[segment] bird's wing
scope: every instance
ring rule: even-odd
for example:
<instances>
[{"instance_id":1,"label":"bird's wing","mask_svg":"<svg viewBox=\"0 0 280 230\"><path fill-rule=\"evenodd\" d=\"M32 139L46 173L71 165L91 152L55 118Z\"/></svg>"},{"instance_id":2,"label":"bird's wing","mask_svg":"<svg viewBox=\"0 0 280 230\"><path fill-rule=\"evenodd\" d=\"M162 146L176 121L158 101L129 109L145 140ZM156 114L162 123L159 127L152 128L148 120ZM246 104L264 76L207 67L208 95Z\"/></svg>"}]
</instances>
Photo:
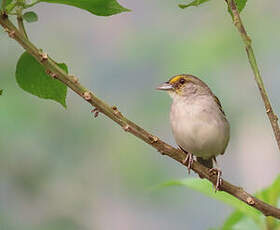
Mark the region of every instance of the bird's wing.
<instances>
[{"instance_id":1,"label":"bird's wing","mask_svg":"<svg viewBox=\"0 0 280 230\"><path fill-rule=\"evenodd\" d=\"M217 96L214 95L215 102L217 103L221 112L225 115L225 113L219 100L217 97Z\"/></svg>"}]
</instances>

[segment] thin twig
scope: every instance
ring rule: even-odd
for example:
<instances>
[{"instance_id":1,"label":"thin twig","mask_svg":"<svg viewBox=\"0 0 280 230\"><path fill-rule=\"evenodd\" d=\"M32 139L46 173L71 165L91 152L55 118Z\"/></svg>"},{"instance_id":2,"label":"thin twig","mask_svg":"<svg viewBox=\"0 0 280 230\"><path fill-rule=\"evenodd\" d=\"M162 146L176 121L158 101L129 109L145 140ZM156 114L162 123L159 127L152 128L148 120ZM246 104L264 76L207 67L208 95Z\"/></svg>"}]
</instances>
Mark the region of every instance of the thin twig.
<instances>
[{"instance_id":1,"label":"thin twig","mask_svg":"<svg viewBox=\"0 0 280 230\"><path fill-rule=\"evenodd\" d=\"M21 32L23 36L25 36L26 39L28 39L28 38L25 28L24 24L21 10L20 9L17 13L17 19L19 31Z\"/></svg>"},{"instance_id":2,"label":"thin twig","mask_svg":"<svg viewBox=\"0 0 280 230\"><path fill-rule=\"evenodd\" d=\"M58 80L62 82L70 88L98 110L99 112L104 114L122 127L124 131L128 132L139 138L159 151L162 155L166 155L187 167L187 165L183 163L186 156L185 153L167 144L155 136L151 134L131 121L129 120L120 113L116 106L110 106L97 97L95 94L87 89L79 83L77 77L69 75L56 64L47 54L43 53L21 34L8 18L8 16L2 14L0 17L0 23L10 37L14 39L30 54L45 68L46 72L54 74ZM245 191L241 188L231 184L223 179L220 190L228 193L240 200L260 211L266 216L271 216L280 219L280 210L258 199ZM203 178L205 178L215 184L217 177L208 171L210 170L197 162L194 162L192 166L193 171L199 174Z\"/></svg>"},{"instance_id":3,"label":"thin twig","mask_svg":"<svg viewBox=\"0 0 280 230\"><path fill-rule=\"evenodd\" d=\"M266 112L271 124L274 134L276 140L278 145L279 151L280 149L280 131L278 122L278 118L273 111L272 107L270 102L263 82L257 63L251 44L252 42L246 31L237 8L234 0L226 0L227 3L233 14L233 22L240 34L244 43L250 64L254 74L255 80L257 83L262 99L264 103Z\"/></svg>"}]
</instances>

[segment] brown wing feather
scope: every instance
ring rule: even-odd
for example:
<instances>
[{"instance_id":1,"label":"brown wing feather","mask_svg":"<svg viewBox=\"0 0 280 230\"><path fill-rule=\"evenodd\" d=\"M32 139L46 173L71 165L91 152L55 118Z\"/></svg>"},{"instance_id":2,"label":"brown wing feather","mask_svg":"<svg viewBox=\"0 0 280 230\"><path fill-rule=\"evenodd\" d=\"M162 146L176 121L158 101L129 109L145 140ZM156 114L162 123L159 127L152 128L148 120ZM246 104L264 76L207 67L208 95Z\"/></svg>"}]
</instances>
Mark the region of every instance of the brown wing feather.
<instances>
[{"instance_id":1,"label":"brown wing feather","mask_svg":"<svg viewBox=\"0 0 280 230\"><path fill-rule=\"evenodd\" d=\"M217 96L214 95L215 102L217 103L221 112L225 115L225 113L219 100L217 97Z\"/></svg>"},{"instance_id":2,"label":"brown wing feather","mask_svg":"<svg viewBox=\"0 0 280 230\"><path fill-rule=\"evenodd\" d=\"M224 116L226 116L221 104L218 98L214 95L214 98L219 107L220 111L222 112ZM223 155L225 151L225 150L220 154ZM229 139L229 137L227 141L228 143ZM225 149L227 146L226 144L226 146Z\"/></svg>"}]
</instances>

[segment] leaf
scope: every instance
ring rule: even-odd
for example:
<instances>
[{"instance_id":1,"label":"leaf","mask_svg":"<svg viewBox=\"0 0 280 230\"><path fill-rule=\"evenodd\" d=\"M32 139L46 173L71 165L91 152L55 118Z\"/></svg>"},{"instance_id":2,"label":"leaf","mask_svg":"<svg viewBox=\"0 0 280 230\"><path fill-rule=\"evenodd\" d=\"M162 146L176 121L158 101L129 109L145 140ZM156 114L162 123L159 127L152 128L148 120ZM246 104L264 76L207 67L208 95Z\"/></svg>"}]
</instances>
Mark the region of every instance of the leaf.
<instances>
[{"instance_id":1,"label":"leaf","mask_svg":"<svg viewBox=\"0 0 280 230\"><path fill-rule=\"evenodd\" d=\"M280 194L280 176L279 176L274 180L273 184L266 188L256 193L256 197L259 199L260 199L267 203L273 205L271 206L279 207L278 203ZM279 220L278 222L275 218L267 217L266 220L266 224L272 229L276 229L276 225L277 227L279 224Z\"/></svg>"},{"instance_id":2,"label":"leaf","mask_svg":"<svg viewBox=\"0 0 280 230\"><path fill-rule=\"evenodd\" d=\"M64 4L74 6L88 11L96 15L101 16L108 16L116 14L123 12L130 11L130 10L125 8L119 4L116 0L41 0L41 2Z\"/></svg>"},{"instance_id":3,"label":"leaf","mask_svg":"<svg viewBox=\"0 0 280 230\"><path fill-rule=\"evenodd\" d=\"M256 197L259 199L263 200L265 202L270 204L274 206L277 206L279 197L280 195L280 174L275 180L272 185L268 187L265 189L261 190L261 191L256 193Z\"/></svg>"},{"instance_id":4,"label":"leaf","mask_svg":"<svg viewBox=\"0 0 280 230\"><path fill-rule=\"evenodd\" d=\"M176 185L185 186L192 189L196 191L198 191L210 197L223 202L233 207L246 215L251 217L252 218L257 222L259 222L260 214L260 212L227 193L220 191L215 193L213 187L213 185L209 182L210 181L193 178L189 178L185 179L167 182L161 185L158 185L161 187L172 186Z\"/></svg>"},{"instance_id":5,"label":"leaf","mask_svg":"<svg viewBox=\"0 0 280 230\"><path fill-rule=\"evenodd\" d=\"M0 95L4 94L3 93L3 89L0 89Z\"/></svg>"},{"instance_id":6,"label":"leaf","mask_svg":"<svg viewBox=\"0 0 280 230\"><path fill-rule=\"evenodd\" d=\"M12 0L6 0L5 5L6 6L3 6L4 8L12 2ZM0 6L2 9L2 5L3 3L2 4L3 1L4 0L0 0Z\"/></svg>"},{"instance_id":7,"label":"leaf","mask_svg":"<svg viewBox=\"0 0 280 230\"><path fill-rule=\"evenodd\" d=\"M242 218L246 215L240 211L234 211L227 219L224 223L223 228L222 226L222 230L232 230L233 228L238 222L242 220Z\"/></svg>"},{"instance_id":8,"label":"leaf","mask_svg":"<svg viewBox=\"0 0 280 230\"><path fill-rule=\"evenodd\" d=\"M248 0L235 0L236 5L239 13L245 8L247 1Z\"/></svg>"},{"instance_id":9,"label":"leaf","mask_svg":"<svg viewBox=\"0 0 280 230\"><path fill-rule=\"evenodd\" d=\"M38 17L36 13L32 11L28 11L30 12L27 12L23 14L23 18L25 21L29 22L29 23L38 21Z\"/></svg>"},{"instance_id":10,"label":"leaf","mask_svg":"<svg viewBox=\"0 0 280 230\"><path fill-rule=\"evenodd\" d=\"M278 206L277 204L279 199L280 191L280 176L278 176L275 180L272 185L256 193L255 196L259 199L265 202L277 207ZM223 226L222 230L232 230L234 226L242 220L242 219L246 218L243 213L239 211L235 211L235 212L231 214L225 222ZM269 226L273 226L272 230L273 229L279 224L279 221L278 221L274 218L267 217L265 221L271 225Z\"/></svg>"},{"instance_id":11,"label":"leaf","mask_svg":"<svg viewBox=\"0 0 280 230\"><path fill-rule=\"evenodd\" d=\"M266 229L264 222L262 222L258 224L257 223L253 221L253 219L247 216L243 215L243 216L238 222L234 223L234 225L227 227L229 228L222 227L221 230L247 230L252 229L257 230Z\"/></svg>"},{"instance_id":12,"label":"leaf","mask_svg":"<svg viewBox=\"0 0 280 230\"><path fill-rule=\"evenodd\" d=\"M19 59L16 68L16 79L19 86L24 90L32 94L41 98L47 99L51 99L56 101L66 108L66 104L65 99L66 99L67 87L62 83L56 79L54 79L47 75L42 65L37 62L35 58L26 52L24 52ZM58 64L63 70L67 72L67 65L63 64Z\"/></svg>"},{"instance_id":13,"label":"leaf","mask_svg":"<svg viewBox=\"0 0 280 230\"><path fill-rule=\"evenodd\" d=\"M234 0L235 2L239 13L241 13L241 11L245 8L247 1L248 0ZM228 11L231 15L233 18L233 15L231 10L228 6Z\"/></svg>"},{"instance_id":14,"label":"leaf","mask_svg":"<svg viewBox=\"0 0 280 230\"><path fill-rule=\"evenodd\" d=\"M178 6L183 9L191 6L198 6L204 3L210 1L208 0L195 0L193 1L188 4L179 4Z\"/></svg>"},{"instance_id":15,"label":"leaf","mask_svg":"<svg viewBox=\"0 0 280 230\"><path fill-rule=\"evenodd\" d=\"M8 14L12 9L14 9L16 5L16 4L17 3L12 0L6 0L6 2L4 8ZM1 0L0 1L2 7L3 2L2 4L3 0L2 1L1 3Z\"/></svg>"},{"instance_id":16,"label":"leaf","mask_svg":"<svg viewBox=\"0 0 280 230\"><path fill-rule=\"evenodd\" d=\"M13 0L6 0L5 5L5 6L9 5L12 1ZM0 6L2 6L2 4L3 0L0 0Z\"/></svg>"}]
</instances>

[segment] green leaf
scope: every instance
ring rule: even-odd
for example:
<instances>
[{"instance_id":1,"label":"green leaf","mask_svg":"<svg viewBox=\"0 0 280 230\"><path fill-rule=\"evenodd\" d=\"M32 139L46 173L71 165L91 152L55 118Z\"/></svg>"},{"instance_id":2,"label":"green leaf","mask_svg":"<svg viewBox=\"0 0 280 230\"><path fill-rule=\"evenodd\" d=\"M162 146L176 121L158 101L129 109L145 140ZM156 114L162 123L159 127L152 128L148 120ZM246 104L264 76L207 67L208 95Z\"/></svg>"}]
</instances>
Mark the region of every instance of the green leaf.
<instances>
[{"instance_id":1,"label":"green leaf","mask_svg":"<svg viewBox=\"0 0 280 230\"><path fill-rule=\"evenodd\" d=\"M222 226L222 230L232 230L235 225L242 220L242 218L246 215L240 211L234 211L227 219L224 223L223 228Z\"/></svg>"},{"instance_id":2,"label":"green leaf","mask_svg":"<svg viewBox=\"0 0 280 230\"><path fill-rule=\"evenodd\" d=\"M272 185L256 193L255 196L259 199L265 202L277 207L278 202L280 194L280 176L278 176L275 180ZM232 214L231 214L225 222L223 226L222 230L232 230L235 225L239 224L242 220L246 218L246 216L240 211L236 211ZM275 221L277 220L274 218L268 217L264 220L266 220L266 224L268 227L268 223L271 227L271 229L275 229L275 227L279 225L279 221Z\"/></svg>"},{"instance_id":3,"label":"green leaf","mask_svg":"<svg viewBox=\"0 0 280 230\"><path fill-rule=\"evenodd\" d=\"M245 8L247 1L248 0L235 0L236 5L239 13Z\"/></svg>"},{"instance_id":4,"label":"green leaf","mask_svg":"<svg viewBox=\"0 0 280 230\"><path fill-rule=\"evenodd\" d=\"M3 93L3 89L0 89L0 95L4 94Z\"/></svg>"},{"instance_id":5,"label":"green leaf","mask_svg":"<svg viewBox=\"0 0 280 230\"><path fill-rule=\"evenodd\" d=\"M195 0L187 4L179 4L178 6L183 9L191 6L198 6L204 3L210 1L208 0Z\"/></svg>"},{"instance_id":6,"label":"green leaf","mask_svg":"<svg viewBox=\"0 0 280 230\"><path fill-rule=\"evenodd\" d=\"M234 0L235 2L239 13L241 13L241 11L245 8L247 1L248 0ZM233 18L233 15L231 10L228 6L228 11L231 15Z\"/></svg>"},{"instance_id":7,"label":"green leaf","mask_svg":"<svg viewBox=\"0 0 280 230\"><path fill-rule=\"evenodd\" d=\"M280 206L278 204L280 193L280 176L279 176L274 180L273 184L266 188L256 193L256 197L261 200L276 207ZM277 228L275 227L279 225L279 221L274 218L268 217L266 219L266 225L271 227L269 228L271 229L275 229Z\"/></svg>"},{"instance_id":8,"label":"green leaf","mask_svg":"<svg viewBox=\"0 0 280 230\"><path fill-rule=\"evenodd\" d=\"M130 10L125 8L119 4L116 0L41 0L41 2L64 4L74 6L88 11L96 15L101 16L108 16L116 14L123 12L130 11Z\"/></svg>"},{"instance_id":9,"label":"green leaf","mask_svg":"<svg viewBox=\"0 0 280 230\"><path fill-rule=\"evenodd\" d=\"M29 22L29 23L38 21L38 17L36 13L32 11L28 11L30 12L27 12L23 14L23 18L25 21Z\"/></svg>"},{"instance_id":10,"label":"green leaf","mask_svg":"<svg viewBox=\"0 0 280 230\"><path fill-rule=\"evenodd\" d=\"M6 0L4 8L12 2L12 0ZM0 7L2 7L2 4L3 0L0 0Z\"/></svg>"},{"instance_id":11,"label":"green leaf","mask_svg":"<svg viewBox=\"0 0 280 230\"><path fill-rule=\"evenodd\" d=\"M221 191L217 192L214 192L213 186L209 181L200 179L192 178L188 178L186 179L179 180L167 182L161 185L159 185L160 187L164 186L172 186L176 185L185 186L194 190L202 193L209 197L210 197L223 202L233 207L246 215L252 217L256 222L260 222L260 212L250 206L249 206L236 198L232 196L227 193Z\"/></svg>"},{"instance_id":12,"label":"green leaf","mask_svg":"<svg viewBox=\"0 0 280 230\"><path fill-rule=\"evenodd\" d=\"M19 86L24 90L32 94L41 98L47 99L51 99L56 101L66 108L66 104L65 99L66 99L67 87L62 83L56 79L54 79L47 75L43 66L38 63L35 58L26 52L24 52L19 59L16 68L16 79ZM67 66L64 64L58 64L63 70L67 72Z\"/></svg>"},{"instance_id":13,"label":"green leaf","mask_svg":"<svg viewBox=\"0 0 280 230\"><path fill-rule=\"evenodd\" d=\"M256 193L256 197L259 199L263 200L265 202L270 204L274 206L277 206L279 197L280 195L280 176L278 176L275 180L272 185L261 191Z\"/></svg>"},{"instance_id":14,"label":"green leaf","mask_svg":"<svg viewBox=\"0 0 280 230\"><path fill-rule=\"evenodd\" d=\"M231 226L232 225L224 226L220 229L223 230L247 230L252 229L256 230L267 229L263 222L257 225L256 222L253 221L253 219L245 215L242 215L244 216L235 223Z\"/></svg>"}]
</instances>

